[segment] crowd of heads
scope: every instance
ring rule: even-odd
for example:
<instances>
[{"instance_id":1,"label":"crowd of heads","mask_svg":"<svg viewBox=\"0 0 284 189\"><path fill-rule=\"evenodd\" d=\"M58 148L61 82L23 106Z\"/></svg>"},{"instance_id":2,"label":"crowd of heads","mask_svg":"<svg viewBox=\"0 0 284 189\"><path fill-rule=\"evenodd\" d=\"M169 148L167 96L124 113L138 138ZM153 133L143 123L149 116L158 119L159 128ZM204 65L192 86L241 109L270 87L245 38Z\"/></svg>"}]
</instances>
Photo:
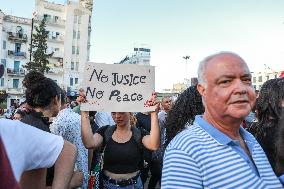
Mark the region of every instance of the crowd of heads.
<instances>
[{"instance_id":1,"label":"crowd of heads","mask_svg":"<svg viewBox=\"0 0 284 189\"><path fill-rule=\"evenodd\" d=\"M221 52L207 57L199 63L198 72L198 84L189 87L180 94L173 103L171 96L166 96L162 98L161 103L162 110L167 113L165 124L166 132L166 144L169 144L176 135L186 129L194 125L195 115L202 115L206 120L226 123L230 122L240 124L251 111L255 112L257 123L253 129L253 133L258 140L265 140L267 128L275 128L275 141L271 144L275 151L275 165L274 170L279 175L284 174L284 110L284 78L277 78L266 81L262 86L257 96L252 85L251 74L245 61L237 54L230 52ZM66 108L67 101L66 92L58 86L56 82L40 73L35 71L30 71L25 77L23 81L23 85L26 89L25 94L26 101L14 112L14 120L20 120L32 109L39 109L47 114L51 117L55 117L62 108ZM130 125L134 127L137 121L134 113L128 112L112 112L111 114L113 119L117 125ZM77 106L79 102L74 101L69 105L72 109Z\"/></svg>"}]
</instances>

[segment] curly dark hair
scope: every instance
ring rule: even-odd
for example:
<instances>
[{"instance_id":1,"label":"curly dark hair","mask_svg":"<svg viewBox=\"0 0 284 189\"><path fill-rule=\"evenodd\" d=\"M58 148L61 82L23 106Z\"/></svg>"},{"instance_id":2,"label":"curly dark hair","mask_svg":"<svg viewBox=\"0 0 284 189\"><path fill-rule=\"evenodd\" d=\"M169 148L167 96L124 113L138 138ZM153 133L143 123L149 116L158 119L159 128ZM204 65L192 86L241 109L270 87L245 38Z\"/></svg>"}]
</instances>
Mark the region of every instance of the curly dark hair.
<instances>
[{"instance_id":1,"label":"curly dark hair","mask_svg":"<svg viewBox=\"0 0 284 189\"><path fill-rule=\"evenodd\" d=\"M259 136L263 135L263 132L266 127L272 127L276 126L280 118L281 114L282 107L281 103L284 98L284 78L278 78L274 79L271 79L265 82L262 87L260 91L260 94L256 102L256 109L258 121L257 127L257 131L256 135Z\"/></svg>"},{"instance_id":2,"label":"curly dark hair","mask_svg":"<svg viewBox=\"0 0 284 189\"><path fill-rule=\"evenodd\" d=\"M282 107L282 101L284 98L284 78L275 78L277 79L272 79L265 82L262 87L256 104L256 110L258 121L255 128L255 133L253 133L266 154L269 161L274 171L276 171L276 138L279 131L278 125L281 117Z\"/></svg>"},{"instance_id":3,"label":"curly dark hair","mask_svg":"<svg viewBox=\"0 0 284 189\"><path fill-rule=\"evenodd\" d=\"M30 71L25 77L23 81L23 85L26 89L26 102L33 108L42 107L46 107L50 104L52 99L57 96L58 98L61 92L61 91L60 87L56 84L56 82L49 78L45 77L42 73L35 71Z\"/></svg>"},{"instance_id":4,"label":"curly dark hair","mask_svg":"<svg viewBox=\"0 0 284 189\"><path fill-rule=\"evenodd\" d=\"M279 131L276 137L277 137L276 142L276 162L275 171L277 176L284 174L284 163L283 165L284 159L284 108L282 108L282 113L280 121L279 119L278 127L278 131Z\"/></svg>"},{"instance_id":5,"label":"curly dark hair","mask_svg":"<svg viewBox=\"0 0 284 189\"><path fill-rule=\"evenodd\" d=\"M167 144L180 132L185 128L186 124L192 124L196 115L203 114L204 112L204 107L202 102L202 98L198 91L197 90L197 86L195 85L196 86L191 86L181 93L175 102L171 110L170 110L166 119L165 128L166 126L166 142Z\"/></svg>"}]
</instances>

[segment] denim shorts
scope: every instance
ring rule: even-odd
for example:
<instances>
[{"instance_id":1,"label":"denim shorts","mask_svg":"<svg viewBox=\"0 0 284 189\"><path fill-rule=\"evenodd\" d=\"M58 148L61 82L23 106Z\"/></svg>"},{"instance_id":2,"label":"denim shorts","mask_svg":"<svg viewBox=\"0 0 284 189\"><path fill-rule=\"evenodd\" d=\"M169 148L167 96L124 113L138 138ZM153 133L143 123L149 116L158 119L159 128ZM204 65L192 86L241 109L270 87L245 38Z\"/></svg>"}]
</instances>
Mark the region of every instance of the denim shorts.
<instances>
[{"instance_id":1,"label":"denim shorts","mask_svg":"<svg viewBox=\"0 0 284 189\"><path fill-rule=\"evenodd\" d=\"M139 176L136 183L126 186L118 186L114 184L109 182L109 181L104 179L103 181L104 189L143 189L143 186L142 181L140 177L141 176Z\"/></svg>"}]
</instances>

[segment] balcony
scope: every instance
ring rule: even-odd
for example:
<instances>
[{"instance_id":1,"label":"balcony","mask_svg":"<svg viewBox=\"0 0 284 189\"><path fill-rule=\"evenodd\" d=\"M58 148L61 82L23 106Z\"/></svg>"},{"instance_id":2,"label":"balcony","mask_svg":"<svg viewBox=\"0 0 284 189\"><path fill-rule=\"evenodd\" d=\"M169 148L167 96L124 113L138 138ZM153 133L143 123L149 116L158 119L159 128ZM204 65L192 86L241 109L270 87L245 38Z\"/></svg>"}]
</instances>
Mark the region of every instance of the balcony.
<instances>
[{"instance_id":1,"label":"balcony","mask_svg":"<svg viewBox=\"0 0 284 189\"><path fill-rule=\"evenodd\" d=\"M63 52L59 51L54 51L54 52L51 58L63 58Z\"/></svg>"},{"instance_id":2,"label":"balcony","mask_svg":"<svg viewBox=\"0 0 284 189\"><path fill-rule=\"evenodd\" d=\"M64 42L64 35L58 35L60 36L49 38L48 37L48 41L51 42L61 43Z\"/></svg>"},{"instance_id":3,"label":"balcony","mask_svg":"<svg viewBox=\"0 0 284 189\"><path fill-rule=\"evenodd\" d=\"M8 56L13 56L21 58L22 56L22 58L26 58L26 52L17 52L10 50L8 50Z\"/></svg>"},{"instance_id":4,"label":"balcony","mask_svg":"<svg viewBox=\"0 0 284 189\"><path fill-rule=\"evenodd\" d=\"M63 74L63 67L51 67L49 71L48 70L48 74L55 74L55 75L59 74Z\"/></svg>"},{"instance_id":5,"label":"balcony","mask_svg":"<svg viewBox=\"0 0 284 189\"><path fill-rule=\"evenodd\" d=\"M65 20L61 19L57 17L51 17L37 16L37 20L42 21L40 20L45 19L46 21L46 23L47 25L60 26L64 27L65 25Z\"/></svg>"},{"instance_id":6,"label":"balcony","mask_svg":"<svg viewBox=\"0 0 284 189\"><path fill-rule=\"evenodd\" d=\"M7 88L6 91L6 93L11 94L24 94L24 92L23 88Z\"/></svg>"},{"instance_id":7,"label":"balcony","mask_svg":"<svg viewBox=\"0 0 284 189\"><path fill-rule=\"evenodd\" d=\"M7 74L11 76L25 76L25 70L21 68L19 69L15 69L7 68Z\"/></svg>"},{"instance_id":8,"label":"balcony","mask_svg":"<svg viewBox=\"0 0 284 189\"><path fill-rule=\"evenodd\" d=\"M25 43L26 43L28 39L26 34L23 34L19 32L15 33L11 32L7 32L8 34L8 40L16 42Z\"/></svg>"}]
</instances>

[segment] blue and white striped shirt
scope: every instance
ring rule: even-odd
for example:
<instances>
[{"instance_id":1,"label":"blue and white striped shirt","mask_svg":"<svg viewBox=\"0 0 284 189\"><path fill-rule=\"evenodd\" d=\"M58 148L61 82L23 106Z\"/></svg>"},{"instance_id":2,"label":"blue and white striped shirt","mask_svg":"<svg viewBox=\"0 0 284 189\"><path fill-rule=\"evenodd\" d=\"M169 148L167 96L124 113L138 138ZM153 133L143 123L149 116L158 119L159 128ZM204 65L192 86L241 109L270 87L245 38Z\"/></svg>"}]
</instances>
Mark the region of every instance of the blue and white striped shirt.
<instances>
[{"instance_id":1,"label":"blue and white striped shirt","mask_svg":"<svg viewBox=\"0 0 284 189\"><path fill-rule=\"evenodd\" d=\"M169 189L194 188L227 189L231 188L234 189L238 188L243 189L251 188L255 189L274 188L283 188L273 171L262 148L251 134L241 128L240 133L244 139L250 151L253 161L246 155L238 145L238 143L219 131L207 122L201 117L201 116L197 116L193 125L176 136L167 147L164 158L164 162L162 176L162 189Z\"/></svg>"}]
</instances>

